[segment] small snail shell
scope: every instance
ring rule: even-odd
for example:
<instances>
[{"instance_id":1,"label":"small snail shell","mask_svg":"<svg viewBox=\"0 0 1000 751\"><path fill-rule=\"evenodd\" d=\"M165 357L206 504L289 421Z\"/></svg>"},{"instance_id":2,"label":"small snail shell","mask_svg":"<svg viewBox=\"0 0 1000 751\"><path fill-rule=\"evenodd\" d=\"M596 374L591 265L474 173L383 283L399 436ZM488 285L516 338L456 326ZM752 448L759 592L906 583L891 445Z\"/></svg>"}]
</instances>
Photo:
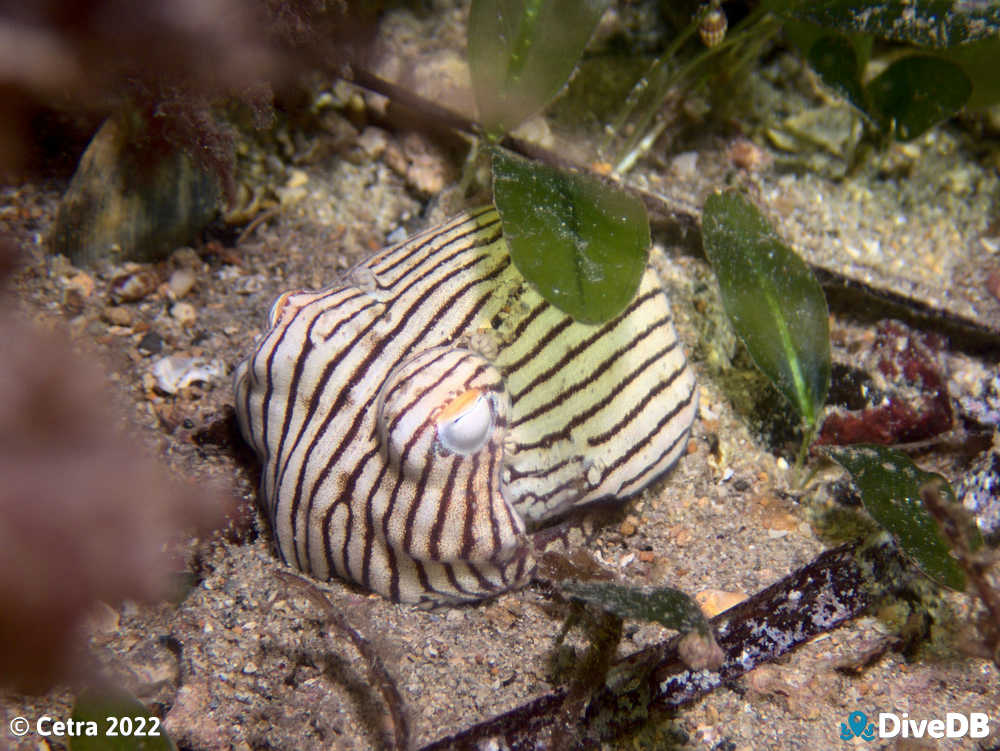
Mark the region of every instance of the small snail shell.
<instances>
[{"instance_id":1,"label":"small snail shell","mask_svg":"<svg viewBox=\"0 0 1000 751\"><path fill-rule=\"evenodd\" d=\"M725 13L718 5L714 5L702 16L698 29L700 38L705 45L710 48L714 47L723 41L727 30L727 18Z\"/></svg>"}]
</instances>

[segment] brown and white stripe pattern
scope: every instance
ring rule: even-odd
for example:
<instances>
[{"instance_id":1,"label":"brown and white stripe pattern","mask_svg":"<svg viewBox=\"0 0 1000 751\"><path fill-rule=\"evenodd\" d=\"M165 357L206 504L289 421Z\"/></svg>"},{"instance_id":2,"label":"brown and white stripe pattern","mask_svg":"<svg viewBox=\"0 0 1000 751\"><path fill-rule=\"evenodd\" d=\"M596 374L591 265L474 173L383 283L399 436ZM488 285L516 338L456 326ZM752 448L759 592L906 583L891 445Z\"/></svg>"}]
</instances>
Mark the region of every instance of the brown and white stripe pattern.
<instances>
[{"instance_id":1,"label":"brown and white stripe pattern","mask_svg":"<svg viewBox=\"0 0 1000 751\"><path fill-rule=\"evenodd\" d=\"M542 299L514 269L493 208L462 216L381 252L354 268L343 283L318 291L286 293L271 307L269 330L235 373L236 405L241 428L263 463L261 494L283 560L318 578L345 577L395 600L433 603L475 600L525 583L533 564L527 526L603 497L633 495L672 465L681 452L697 407L694 379L678 343L665 294L654 271L648 267L635 300L619 317L598 327L577 323Z\"/></svg>"}]
</instances>

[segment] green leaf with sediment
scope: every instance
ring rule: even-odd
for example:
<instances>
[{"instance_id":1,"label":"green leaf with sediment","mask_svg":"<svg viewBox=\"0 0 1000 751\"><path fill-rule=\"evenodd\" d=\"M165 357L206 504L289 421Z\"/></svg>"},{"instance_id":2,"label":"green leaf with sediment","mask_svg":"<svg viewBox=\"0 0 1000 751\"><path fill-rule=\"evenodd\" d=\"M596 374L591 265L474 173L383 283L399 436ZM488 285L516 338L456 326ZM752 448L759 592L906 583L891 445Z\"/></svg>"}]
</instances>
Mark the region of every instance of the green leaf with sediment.
<instances>
[{"instance_id":1,"label":"green leaf with sediment","mask_svg":"<svg viewBox=\"0 0 1000 751\"><path fill-rule=\"evenodd\" d=\"M829 388L831 367L828 309L821 287L803 260L782 242L768 221L748 199L735 190L710 195L704 205L702 225L704 247L718 279L725 311L756 365L797 409L810 427L815 425Z\"/></svg>"},{"instance_id":2,"label":"green leaf with sediment","mask_svg":"<svg viewBox=\"0 0 1000 751\"><path fill-rule=\"evenodd\" d=\"M468 25L468 40L470 71L481 123L487 133L496 139L512 130L551 101L570 78L577 62L611 0L472 0Z\"/></svg>"},{"instance_id":3,"label":"green leaf with sediment","mask_svg":"<svg viewBox=\"0 0 1000 751\"><path fill-rule=\"evenodd\" d=\"M504 235L516 267L546 300L582 323L597 324L608 321L623 311L635 296L646 265L650 240L648 220L642 202L616 186L583 174L569 172L520 158L498 148L493 154L494 201L501 218Z\"/></svg>"},{"instance_id":4,"label":"green leaf with sediment","mask_svg":"<svg viewBox=\"0 0 1000 751\"><path fill-rule=\"evenodd\" d=\"M857 445L848 447L827 447L823 451L848 471L859 491L865 508L880 526L891 534L905 555L912 560L921 571L937 583L958 591L965 591L966 577L921 498L921 491L931 483L936 485L942 501L947 504L958 504L952 489L942 476L920 469L905 454L885 446L873 445ZM982 539L974 523L969 523L963 533L973 551L982 546Z\"/></svg>"},{"instance_id":5,"label":"green leaf with sediment","mask_svg":"<svg viewBox=\"0 0 1000 751\"><path fill-rule=\"evenodd\" d=\"M787 3L782 10L793 17L842 31L867 32L886 39L940 49L955 47L968 43L1000 36L1000 4L993 2L970 2L966 0L886 0L882 2L859 3L855 0L810 0L806 2Z\"/></svg>"},{"instance_id":6,"label":"green leaf with sediment","mask_svg":"<svg viewBox=\"0 0 1000 751\"><path fill-rule=\"evenodd\" d=\"M694 631L709 634L710 627L698 604L688 595L680 590L668 587L630 587L611 582L594 582L567 581L559 583L560 589L573 598L597 605L603 609L621 617L655 622L683 633Z\"/></svg>"}]
</instances>

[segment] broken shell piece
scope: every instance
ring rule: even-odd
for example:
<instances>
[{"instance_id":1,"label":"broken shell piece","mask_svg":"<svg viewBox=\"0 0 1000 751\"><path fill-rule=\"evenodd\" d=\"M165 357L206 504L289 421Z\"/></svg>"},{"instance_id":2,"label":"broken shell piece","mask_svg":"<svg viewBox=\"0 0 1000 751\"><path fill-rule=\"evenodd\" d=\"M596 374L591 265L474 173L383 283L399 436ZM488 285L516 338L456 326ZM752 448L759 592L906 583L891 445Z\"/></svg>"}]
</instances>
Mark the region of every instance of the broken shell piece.
<instances>
[{"instance_id":1,"label":"broken shell piece","mask_svg":"<svg viewBox=\"0 0 1000 751\"><path fill-rule=\"evenodd\" d=\"M694 598L709 619L735 606L747 598L746 594L739 592L732 592L720 590L708 589L695 594Z\"/></svg>"},{"instance_id":2,"label":"broken shell piece","mask_svg":"<svg viewBox=\"0 0 1000 751\"><path fill-rule=\"evenodd\" d=\"M110 283L109 294L111 301L115 303L134 302L142 299L156 290L159 284L159 279L156 273L147 268L138 267L127 270L113 277Z\"/></svg>"},{"instance_id":3,"label":"broken shell piece","mask_svg":"<svg viewBox=\"0 0 1000 751\"><path fill-rule=\"evenodd\" d=\"M155 379L156 388L167 394L176 394L182 389L199 382L210 383L220 379L225 376L225 365L219 360L208 360L204 358L190 357L179 355L172 355L159 360L153 365L151 372Z\"/></svg>"}]
</instances>

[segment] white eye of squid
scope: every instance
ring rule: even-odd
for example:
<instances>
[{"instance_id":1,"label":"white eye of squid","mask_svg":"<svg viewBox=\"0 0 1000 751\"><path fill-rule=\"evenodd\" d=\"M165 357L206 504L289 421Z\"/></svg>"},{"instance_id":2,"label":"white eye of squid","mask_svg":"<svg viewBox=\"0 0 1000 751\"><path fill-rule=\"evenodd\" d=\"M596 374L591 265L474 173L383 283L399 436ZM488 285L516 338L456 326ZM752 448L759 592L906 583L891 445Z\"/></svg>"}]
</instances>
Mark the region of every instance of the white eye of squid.
<instances>
[{"instance_id":1,"label":"white eye of squid","mask_svg":"<svg viewBox=\"0 0 1000 751\"><path fill-rule=\"evenodd\" d=\"M437 417L438 435L442 445L450 451L461 454L471 454L481 449L490 436L494 426L494 411L488 397L478 389L473 388L464 392L452 400Z\"/></svg>"}]
</instances>

